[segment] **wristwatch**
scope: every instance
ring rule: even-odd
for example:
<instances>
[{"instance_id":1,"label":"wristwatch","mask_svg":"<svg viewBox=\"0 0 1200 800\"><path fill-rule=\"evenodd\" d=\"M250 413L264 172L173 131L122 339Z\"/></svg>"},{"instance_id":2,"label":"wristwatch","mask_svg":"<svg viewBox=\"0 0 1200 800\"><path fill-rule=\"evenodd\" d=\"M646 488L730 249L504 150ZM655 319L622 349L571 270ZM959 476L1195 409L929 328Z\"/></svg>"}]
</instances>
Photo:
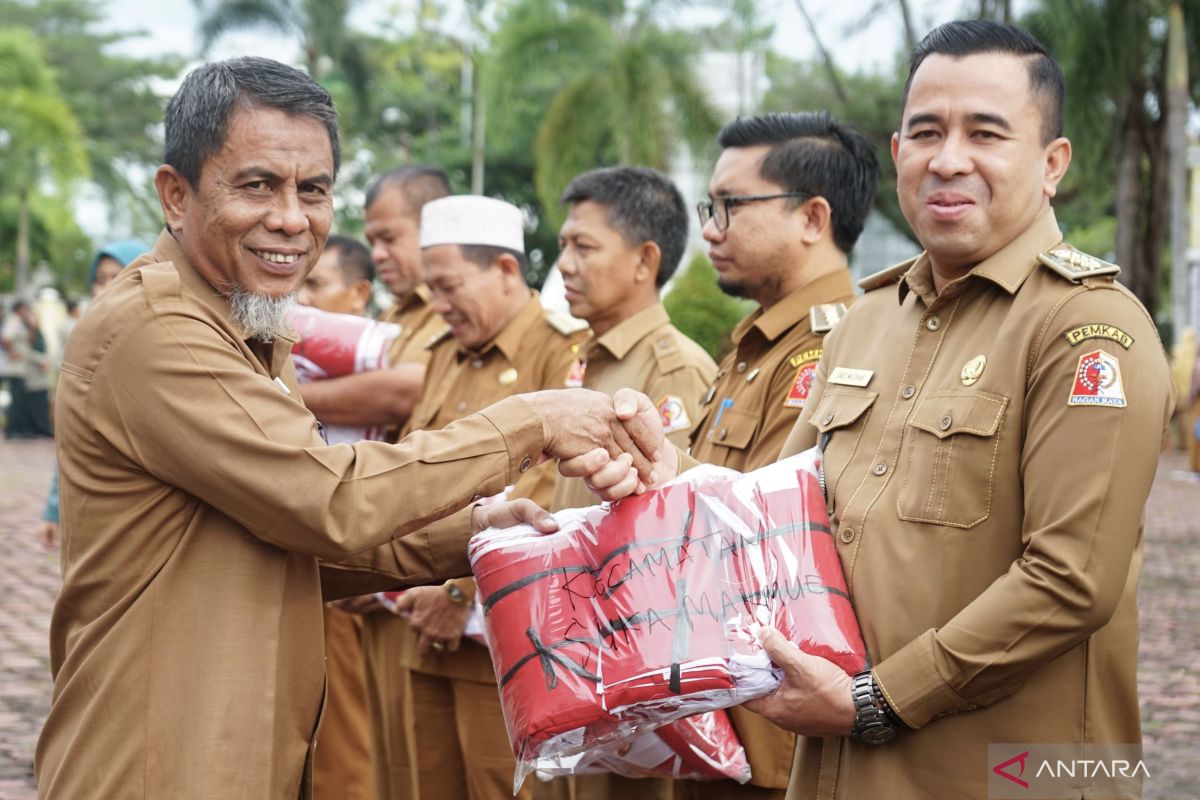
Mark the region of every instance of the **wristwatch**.
<instances>
[{"instance_id":1,"label":"wristwatch","mask_svg":"<svg viewBox=\"0 0 1200 800\"><path fill-rule=\"evenodd\" d=\"M855 711L855 720L851 737L867 745L879 745L890 741L897 735L897 727L895 719L886 701L879 690L869 669L853 677L852 695Z\"/></svg>"},{"instance_id":2,"label":"wristwatch","mask_svg":"<svg viewBox=\"0 0 1200 800\"><path fill-rule=\"evenodd\" d=\"M458 585L452 582L446 582L443 586L451 602L457 605L465 605L468 601L466 594Z\"/></svg>"}]
</instances>

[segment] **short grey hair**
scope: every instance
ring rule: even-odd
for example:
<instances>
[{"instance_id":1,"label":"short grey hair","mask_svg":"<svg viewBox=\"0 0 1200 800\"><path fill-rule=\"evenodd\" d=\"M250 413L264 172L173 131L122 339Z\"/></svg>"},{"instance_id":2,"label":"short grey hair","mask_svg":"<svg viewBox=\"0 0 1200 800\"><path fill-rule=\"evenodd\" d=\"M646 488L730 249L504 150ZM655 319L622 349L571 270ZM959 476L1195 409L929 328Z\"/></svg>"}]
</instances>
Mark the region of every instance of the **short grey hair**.
<instances>
[{"instance_id":1,"label":"short grey hair","mask_svg":"<svg viewBox=\"0 0 1200 800\"><path fill-rule=\"evenodd\" d=\"M293 115L309 117L323 124L329 136L336 176L341 158L337 113L330 94L305 72L268 58L247 56L223 61L207 63L190 72L167 106L165 116L165 145L164 162L180 173L194 188L198 186L203 164L221 149L227 140L229 118L236 104L244 109L259 106L277 109Z\"/></svg>"}]
</instances>

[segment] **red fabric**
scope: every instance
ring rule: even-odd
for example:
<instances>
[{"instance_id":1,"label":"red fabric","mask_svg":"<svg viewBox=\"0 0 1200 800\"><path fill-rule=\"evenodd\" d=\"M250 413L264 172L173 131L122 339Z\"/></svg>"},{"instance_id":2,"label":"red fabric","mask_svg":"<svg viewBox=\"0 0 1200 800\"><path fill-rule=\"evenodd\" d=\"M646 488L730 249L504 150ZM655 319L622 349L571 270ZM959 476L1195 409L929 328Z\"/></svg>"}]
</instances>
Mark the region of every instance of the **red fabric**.
<instances>
[{"instance_id":1,"label":"red fabric","mask_svg":"<svg viewBox=\"0 0 1200 800\"><path fill-rule=\"evenodd\" d=\"M300 337L291 349L302 382L336 377L388 367L387 354L391 343L400 333L400 326L354 315L333 313L306 306L298 306L290 312L289 321Z\"/></svg>"},{"instance_id":2,"label":"red fabric","mask_svg":"<svg viewBox=\"0 0 1200 800\"><path fill-rule=\"evenodd\" d=\"M560 512L561 531L544 537L526 529L485 533L472 541L472 562L484 608L509 736L519 761L531 761L540 756L581 752L691 714L726 707L769 692L778 684L754 635L759 623L775 626L805 651L828 658L851 674L866 668L865 649L848 598L817 475L815 458L810 452L743 476L720 468L702 467L675 483L605 508Z\"/></svg>"}]
</instances>

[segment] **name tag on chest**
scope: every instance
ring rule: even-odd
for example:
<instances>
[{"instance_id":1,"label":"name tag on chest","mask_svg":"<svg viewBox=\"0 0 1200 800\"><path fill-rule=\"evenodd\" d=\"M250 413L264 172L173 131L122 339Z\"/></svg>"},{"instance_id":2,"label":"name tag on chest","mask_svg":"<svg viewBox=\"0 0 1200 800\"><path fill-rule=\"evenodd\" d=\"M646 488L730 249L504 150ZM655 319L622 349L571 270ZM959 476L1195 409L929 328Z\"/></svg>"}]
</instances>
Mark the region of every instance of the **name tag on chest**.
<instances>
[{"instance_id":1,"label":"name tag on chest","mask_svg":"<svg viewBox=\"0 0 1200 800\"><path fill-rule=\"evenodd\" d=\"M866 387L872 379L874 371L841 367L837 367L830 374L827 380L828 383L842 385L858 387Z\"/></svg>"}]
</instances>

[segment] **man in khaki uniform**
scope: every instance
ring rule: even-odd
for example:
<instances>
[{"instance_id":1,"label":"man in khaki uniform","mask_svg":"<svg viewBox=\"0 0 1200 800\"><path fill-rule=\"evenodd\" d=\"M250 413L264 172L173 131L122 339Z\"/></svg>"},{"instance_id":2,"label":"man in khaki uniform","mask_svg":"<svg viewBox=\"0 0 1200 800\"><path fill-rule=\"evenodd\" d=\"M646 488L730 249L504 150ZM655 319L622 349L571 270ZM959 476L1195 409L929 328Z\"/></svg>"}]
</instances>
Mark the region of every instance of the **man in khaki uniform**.
<instances>
[{"instance_id":1,"label":"man in khaki uniform","mask_svg":"<svg viewBox=\"0 0 1200 800\"><path fill-rule=\"evenodd\" d=\"M985 798L998 788L1022 791L1007 775L1036 781L1042 743L1072 743L1081 759L1097 757L1085 744L1141 744L1136 677L1138 630L1136 592L1142 561L1143 512L1170 414L1172 394L1166 361L1150 315L1115 279L1118 268L1064 245L1049 202L1070 163L1071 145L1061 134L1062 72L1032 35L994 22L954 22L931 31L913 55L900 130L892 139L901 207L926 253L862 282L868 292L828 338L809 402L782 455L820 444L838 548L874 669L854 678L770 635L767 647L787 675L779 692L751 706L802 735L789 798ZM1140 778L1115 782L1089 774L1056 786L1055 797L1140 797ZM1009 750L988 745L1027 742Z\"/></svg>"},{"instance_id":2,"label":"man in khaki uniform","mask_svg":"<svg viewBox=\"0 0 1200 800\"><path fill-rule=\"evenodd\" d=\"M308 772L323 700L322 581L317 559L331 560L329 591L430 582L466 572L465 533L472 527L528 519L544 531L554 528L525 501L464 509L444 531L428 524L514 482L544 455L624 465L630 453L647 481L659 418L648 400L631 392L615 400L584 390L539 393L508 399L441 432L419 433L396 445L374 442L326 447L316 421L300 402L285 319L301 281L321 253L332 219L331 190L339 159L336 113L329 95L306 74L268 59L244 58L204 65L190 73L166 109L166 161L155 177L168 227L149 254L134 262L89 309L64 353L58 405L63 583L50 626L53 703L38 743L35 770L43 800L85 798L308 798Z\"/></svg>"},{"instance_id":3,"label":"man in khaki uniform","mask_svg":"<svg viewBox=\"0 0 1200 800\"><path fill-rule=\"evenodd\" d=\"M582 337L583 325L567 317L547 313L524 280L525 258L521 211L511 204L485 197L455 196L428 203L422 213L421 230L425 280L432 293L432 305L448 326L429 343L428 388L414 410L404 432L440 429L505 397L525 391L566 386L577 359L573 347ZM378 653L396 671L392 684L402 695L381 698L388 732L409 743L418 798L462 797L477 800L511 798L515 765L506 734L488 648L461 637L475 600L475 582L467 577L438 587L409 590L399 600L400 609L413 615L411 625L404 618L372 615L379 641L389 644ZM545 508L551 500L555 479L551 464L529 470L511 489L508 496L530 498ZM398 716L388 711L398 703L405 711ZM528 797L532 786L527 784L521 796Z\"/></svg>"},{"instance_id":4,"label":"man in khaki uniform","mask_svg":"<svg viewBox=\"0 0 1200 800\"><path fill-rule=\"evenodd\" d=\"M700 461L747 471L775 461L785 439L806 403L824 338L854 301L847 259L870 211L879 172L871 144L858 132L821 112L743 117L727 125L718 137L723 149L709 185L709 201L699 205L703 232L721 287L730 294L755 300L761 307L737 325L732 336L735 347L723 360L716 379L703 396L702 413L691 433L691 455ZM751 763L752 779L747 787L728 780L713 785L677 783L680 797L782 798L791 768L795 737L740 707L730 711Z\"/></svg>"},{"instance_id":5,"label":"man in khaki uniform","mask_svg":"<svg viewBox=\"0 0 1200 800\"><path fill-rule=\"evenodd\" d=\"M420 282L419 212L425 203L448 195L450 191L445 172L435 167L412 165L399 167L377 178L366 192L365 231L380 278L394 298L394 305L380 314L380 320L401 325L401 334L394 342L389 353L390 369L346 376L303 386L305 404L327 424L354 426L389 426L396 438L421 392L427 355L423 345L442 325L429 304L429 292ZM346 607L360 612L379 608L366 601L347 602Z\"/></svg>"},{"instance_id":6,"label":"man in khaki uniform","mask_svg":"<svg viewBox=\"0 0 1200 800\"><path fill-rule=\"evenodd\" d=\"M561 200L571 209L559 233L560 254L558 260L572 314L588 322L593 335L580 349L584 361L583 386L610 394L629 386L644 392L658 407L668 440L685 447L693 420L699 417L699 399L717 372L711 356L672 325L658 293L677 268L686 247L688 223L684 198L665 175L644 167L620 167L595 170L576 177L563 192ZM671 781L664 779L629 779L614 775L594 775L558 782L561 795L577 800L655 800L671 798ZM597 501L582 479L559 477L551 510L594 505Z\"/></svg>"},{"instance_id":7,"label":"man in khaki uniform","mask_svg":"<svg viewBox=\"0 0 1200 800\"><path fill-rule=\"evenodd\" d=\"M372 800L377 796L374 788L362 640L362 618L326 603L323 616L327 679L326 707L322 723L321 746L315 750L313 762L313 793L315 800ZM329 235L323 254L305 278L298 297L298 303L332 313L364 315L370 296L375 272L368 249L358 241L345 236ZM302 384L300 388L302 398L306 398L305 389L312 384Z\"/></svg>"}]
</instances>

